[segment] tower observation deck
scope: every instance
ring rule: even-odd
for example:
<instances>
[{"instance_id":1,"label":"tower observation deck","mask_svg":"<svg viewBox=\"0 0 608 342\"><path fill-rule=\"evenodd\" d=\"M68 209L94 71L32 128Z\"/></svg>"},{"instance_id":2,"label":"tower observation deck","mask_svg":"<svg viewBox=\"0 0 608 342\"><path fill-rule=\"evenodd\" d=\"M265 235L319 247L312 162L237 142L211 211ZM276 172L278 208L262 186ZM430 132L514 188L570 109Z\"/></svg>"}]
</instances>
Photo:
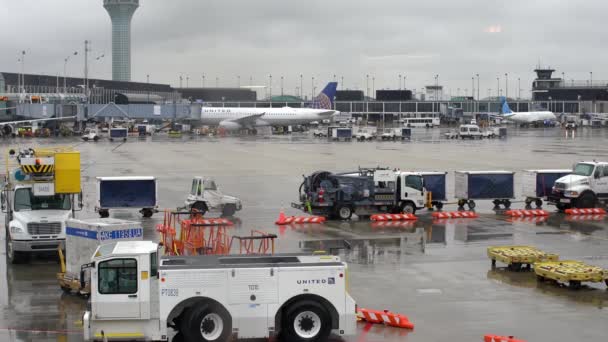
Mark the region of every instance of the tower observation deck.
<instances>
[{"instance_id":1,"label":"tower observation deck","mask_svg":"<svg viewBox=\"0 0 608 342\"><path fill-rule=\"evenodd\" d=\"M134 13L139 6L139 0L103 0L104 7L110 16L112 23L112 70L113 80L118 81L130 81L131 77L131 21Z\"/></svg>"}]
</instances>

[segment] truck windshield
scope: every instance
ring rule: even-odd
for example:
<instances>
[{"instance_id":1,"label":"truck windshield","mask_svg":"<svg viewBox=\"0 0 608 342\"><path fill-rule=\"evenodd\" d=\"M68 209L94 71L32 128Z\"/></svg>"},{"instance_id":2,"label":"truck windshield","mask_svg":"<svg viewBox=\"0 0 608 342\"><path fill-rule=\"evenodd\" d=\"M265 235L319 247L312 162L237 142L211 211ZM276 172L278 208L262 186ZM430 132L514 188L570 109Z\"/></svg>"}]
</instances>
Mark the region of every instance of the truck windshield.
<instances>
[{"instance_id":1,"label":"truck windshield","mask_svg":"<svg viewBox=\"0 0 608 342\"><path fill-rule=\"evenodd\" d=\"M24 188L15 190L15 196L14 205L15 211L26 210L71 210L71 204L69 196L65 194L56 194L52 196L34 196L30 188Z\"/></svg>"},{"instance_id":2,"label":"truck windshield","mask_svg":"<svg viewBox=\"0 0 608 342\"><path fill-rule=\"evenodd\" d=\"M590 164L585 164L581 163L576 165L574 169L573 174L583 176L591 176L593 172L594 169L594 165Z\"/></svg>"},{"instance_id":3,"label":"truck windshield","mask_svg":"<svg viewBox=\"0 0 608 342\"><path fill-rule=\"evenodd\" d=\"M421 176L409 175L411 176L407 176L405 182L406 186L417 190L422 191L423 189L423 179Z\"/></svg>"}]
</instances>

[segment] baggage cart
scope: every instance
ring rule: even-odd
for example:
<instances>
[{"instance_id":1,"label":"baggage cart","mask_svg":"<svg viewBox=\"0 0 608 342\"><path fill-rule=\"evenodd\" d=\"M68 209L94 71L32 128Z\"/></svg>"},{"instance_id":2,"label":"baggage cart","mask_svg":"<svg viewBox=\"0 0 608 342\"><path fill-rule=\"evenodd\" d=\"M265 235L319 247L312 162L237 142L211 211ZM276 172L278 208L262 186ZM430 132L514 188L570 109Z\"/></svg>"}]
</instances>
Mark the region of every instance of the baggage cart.
<instances>
[{"instance_id":1,"label":"baggage cart","mask_svg":"<svg viewBox=\"0 0 608 342\"><path fill-rule=\"evenodd\" d=\"M496 267L496 261L500 261L502 263L507 264L509 269L516 271L520 270L525 265L527 269L531 268L531 265L541 261L557 261L559 257L557 254L549 253L543 251L533 246L518 246L513 245L509 246L492 246L487 248L487 254L492 263L492 267Z\"/></svg>"},{"instance_id":2,"label":"baggage cart","mask_svg":"<svg viewBox=\"0 0 608 342\"><path fill-rule=\"evenodd\" d=\"M568 260L564 260L560 261L550 261L540 262L535 265L535 271L538 281L551 280L558 282L568 283L569 287L573 289L577 289L581 287L583 282L605 282L606 286L608 286L608 270L600 267L590 265L580 261Z\"/></svg>"}]
</instances>

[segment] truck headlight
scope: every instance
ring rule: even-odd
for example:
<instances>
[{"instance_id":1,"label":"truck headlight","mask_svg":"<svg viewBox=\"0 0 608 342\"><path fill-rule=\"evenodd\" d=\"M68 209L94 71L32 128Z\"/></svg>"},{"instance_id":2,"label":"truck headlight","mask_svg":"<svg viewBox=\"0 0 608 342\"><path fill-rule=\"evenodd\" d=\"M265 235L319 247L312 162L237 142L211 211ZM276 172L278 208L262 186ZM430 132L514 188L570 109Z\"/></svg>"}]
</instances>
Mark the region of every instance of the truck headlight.
<instances>
[{"instance_id":1,"label":"truck headlight","mask_svg":"<svg viewBox=\"0 0 608 342\"><path fill-rule=\"evenodd\" d=\"M579 193L576 191L565 191L565 196L570 197L578 197Z\"/></svg>"},{"instance_id":2,"label":"truck headlight","mask_svg":"<svg viewBox=\"0 0 608 342\"><path fill-rule=\"evenodd\" d=\"M11 226L10 228L10 232L13 234L19 234L24 233L24 232L23 228L19 227Z\"/></svg>"}]
</instances>

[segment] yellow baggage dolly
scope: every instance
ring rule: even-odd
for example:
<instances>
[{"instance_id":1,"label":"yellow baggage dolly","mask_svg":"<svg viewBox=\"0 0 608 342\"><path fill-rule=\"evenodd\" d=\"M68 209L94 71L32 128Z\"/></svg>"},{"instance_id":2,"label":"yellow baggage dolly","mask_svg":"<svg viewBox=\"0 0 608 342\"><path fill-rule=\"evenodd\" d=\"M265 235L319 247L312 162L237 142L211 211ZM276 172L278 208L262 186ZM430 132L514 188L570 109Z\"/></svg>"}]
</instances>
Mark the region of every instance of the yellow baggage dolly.
<instances>
[{"instance_id":1,"label":"yellow baggage dolly","mask_svg":"<svg viewBox=\"0 0 608 342\"><path fill-rule=\"evenodd\" d=\"M519 246L510 245L506 246L492 246L487 248L487 254L492 263L492 267L496 267L496 261L499 261L505 264L507 264L509 269L515 271L519 271L525 264L527 269L530 269L532 264L542 261L557 261L559 257L557 254L549 253L543 251L533 246Z\"/></svg>"},{"instance_id":2,"label":"yellow baggage dolly","mask_svg":"<svg viewBox=\"0 0 608 342\"><path fill-rule=\"evenodd\" d=\"M537 280L541 282L548 279L558 282L567 282L570 288L575 289L581 288L581 282L605 282L606 286L608 286L608 270L595 266L590 265L580 261L568 260L564 260L562 261L554 261L540 262L535 265L535 272L537 276Z\"/></svg>"}]
</instances>

